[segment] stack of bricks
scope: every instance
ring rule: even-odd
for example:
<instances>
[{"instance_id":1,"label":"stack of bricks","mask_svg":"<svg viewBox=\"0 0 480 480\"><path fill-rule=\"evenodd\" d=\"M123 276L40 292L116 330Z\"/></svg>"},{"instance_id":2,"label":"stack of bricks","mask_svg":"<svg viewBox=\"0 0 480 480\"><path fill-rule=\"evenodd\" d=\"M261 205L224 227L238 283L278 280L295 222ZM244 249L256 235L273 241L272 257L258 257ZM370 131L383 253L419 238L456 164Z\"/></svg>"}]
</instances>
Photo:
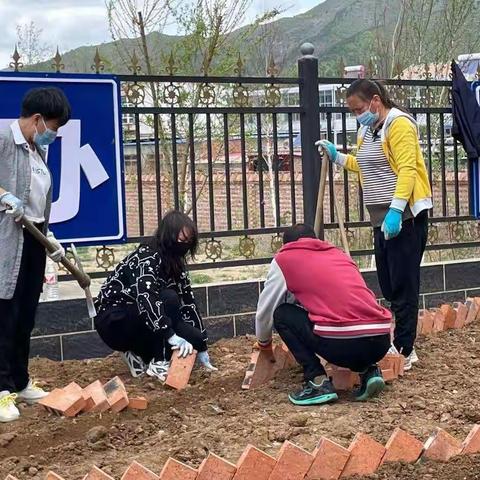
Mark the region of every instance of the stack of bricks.
<instances>
[{"instance_id":1,"label":"stack of bricks","mask_svg":"<svg viewBox=\"0 0 480 480\"><path fill-rule=\"evenodd\" d=\"M349 447L342 446L323 436L312 453L288 441L284 443L275 458L252 445L248 445L235 465L212 453L205 458L197 469L171 458L168 459L159 474L134 461L121 476L120 480L283 480L335 480L358 476L372 475L384 464L393 462L412 463L425 459L441 462L448 462L452 457L480 453L480 425L475 425L463 442L438 427L424 443L400 428L396 428L384 446L369 435L361 432L357 433ZM82 480L116 480L108 474L95 466ZM48 472L45 480L63 480L61 476L53 472ZM16 480L15 476L9 475L5 480Z\"/></svg>"},{"instance_id":2,"label":"stack of bricks","mask_svg":"<svg viewBox=\"0 0 480 480\"><path fill-rule=\"evenodd\" d=\"M420 310L418 318L417 331L417 335L427 335L434 334L452 329L459 329L475 321L480 320L480 297L468 298L465 303L459 302L452 303L454 305L445 304L440 307L427 310Z\"/></svg>"},{"instance_id":3,"label":"stack of bricks","mask_svg":"<svg viewBox=\"0 0 480 480\"><path fill-rule=\"evenodd\" d=\"M38 402L41 405L49 412L60 416L73 417L81 413L102 413L109 410L113 412L117 413L127 408L142 410L146 409L148 405L147 399L143 397L133 397L129 398L125 386L119 377L114 377L104 385L98 380L83 388L76 383L72 382L64 388L59 388L55 389L46 397Z\"/></svg>"}]
</instances>

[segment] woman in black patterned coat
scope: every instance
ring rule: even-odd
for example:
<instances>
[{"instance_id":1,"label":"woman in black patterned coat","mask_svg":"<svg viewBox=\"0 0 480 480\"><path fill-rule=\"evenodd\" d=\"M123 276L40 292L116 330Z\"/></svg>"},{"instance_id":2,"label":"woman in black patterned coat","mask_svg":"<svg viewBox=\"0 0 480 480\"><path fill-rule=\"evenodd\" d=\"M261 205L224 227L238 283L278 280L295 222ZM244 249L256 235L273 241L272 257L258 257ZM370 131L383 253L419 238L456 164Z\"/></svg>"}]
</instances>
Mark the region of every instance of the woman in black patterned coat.
<instances>
[{"instance_id":1,"label":"woman in black patterned coat","mask_svg":"<svg viewBox=\"0 0 480 480\"><path fill-rule=\"evenodd\" d=\"M186 267L186 257L195 255L198 245L198 233L196 225L188 216L178 211L171 211L162 220L154 236L146 243L142 244L119 264L103 285L97 299L96 304L98 314L95 320L95 327L103 341L112 349L122 352L122 357L129 367L131 374L136 377L145 373L164 381L168 371L172 350L178 350L178 355L184 357L197 350L200 363L210 370L217 370L210 363L207 348L207 335L194 297Z\"/></svg>"}]
</instances>

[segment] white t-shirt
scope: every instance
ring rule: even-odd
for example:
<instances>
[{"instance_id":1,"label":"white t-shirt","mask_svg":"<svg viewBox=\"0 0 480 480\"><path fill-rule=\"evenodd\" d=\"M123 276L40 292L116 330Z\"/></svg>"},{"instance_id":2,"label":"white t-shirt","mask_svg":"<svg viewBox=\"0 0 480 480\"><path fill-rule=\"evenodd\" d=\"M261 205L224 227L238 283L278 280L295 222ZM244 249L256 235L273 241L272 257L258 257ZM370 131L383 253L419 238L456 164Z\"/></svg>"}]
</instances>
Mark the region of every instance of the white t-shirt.
<instances>
[{"instance_id":1,"label":"white t-shirt","mask_svg":"<svg viewBox=\"0 0 480 480\"><path fill-rule=\"evenodd\" d=\"M45 221L45 213L47 197L48 192L51 186L51 179L50 174L45 164L37 151L33 151L29 148L29 155L31 171L31 189L28 201L25 206L25 215L27 219L35 223L41 223Z\"/></svg>"}]
</instances>

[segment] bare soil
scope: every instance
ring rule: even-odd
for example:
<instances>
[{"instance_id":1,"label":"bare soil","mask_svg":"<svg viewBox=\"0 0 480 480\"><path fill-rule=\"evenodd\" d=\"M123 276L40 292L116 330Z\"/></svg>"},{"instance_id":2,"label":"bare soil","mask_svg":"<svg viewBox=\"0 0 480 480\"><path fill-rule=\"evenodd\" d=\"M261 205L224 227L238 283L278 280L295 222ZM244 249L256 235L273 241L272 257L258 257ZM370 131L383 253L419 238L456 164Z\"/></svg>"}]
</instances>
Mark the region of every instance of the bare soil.
<instances>
[{"instance_id":1,"label":"bare soil","mask_svg":"<svg viewBox=\"0 0 480 480\"><path fill-rule=\"evenodd\" d=\"M291 405L287 399L288 392L301 384L301 372L296 369L281 372L278 377L263 388L252 391L242 391L240 387L248 364L253 340L245 337L221 341L211 347L211 356L221 371L211 375L197 369L192 376L191 386L182 392L171 391L148 377L132 379L117 354L102 360L55 362L37 358L31 362L31 374L49 388L64 386L73 380L83 386L97 379L104 381L118 374L124 380L130 395L146 395L150 401L149 409L139 412L129 410L116 414L108 413L101 415L85 414L73 419L50 416L39 406L20 405L22 416L17 422L0 425L0 479L11 473L20 479L43 479L48 470L56 471L66 480L81 479L94 463L118 480L131 461L136 460L158 473L169 455L196 467L210 450L235 463L246 445L251 443L273 455L277 453L283 441L287 439L311 451L323 434L347 447L357 431L364 431L384 444L395 427L401 426L424 441L438 425L463 441L473 424L480 423L480 352L479 348L480 324L476 324L459 331L452 331L419 340L417 349L421 361L400 380L394 383L376 400L360 404L351 401L348 392L341 393L339 402L333 405L303 408ZM459 480L480 478L480 456L456 458L447 464L427 462L415 465L390 465L379 470L372 478L383 479L420 479ZM90 429L104 426L97 432ZM15 436L10 442L9 433Z\"/></svg>"}]
</instances>

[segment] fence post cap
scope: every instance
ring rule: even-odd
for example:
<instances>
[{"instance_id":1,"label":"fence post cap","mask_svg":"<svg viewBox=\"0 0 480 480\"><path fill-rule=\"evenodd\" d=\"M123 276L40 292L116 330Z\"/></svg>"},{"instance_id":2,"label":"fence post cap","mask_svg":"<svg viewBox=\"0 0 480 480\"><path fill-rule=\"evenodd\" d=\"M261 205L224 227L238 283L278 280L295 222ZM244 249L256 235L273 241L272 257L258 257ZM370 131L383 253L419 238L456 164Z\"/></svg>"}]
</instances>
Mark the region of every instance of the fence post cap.
<instances>
[{"instance_id":1,"label":"fence post cap","mask_svg":"<svg viewBox=\"0 0 480 480\"><path fill-rule=\"evenodd\" d=\"M313 44L308 42L301 44L300 50L303 56L313 56L313 55L315 48Z\"/></svg>"}]
</instances>

